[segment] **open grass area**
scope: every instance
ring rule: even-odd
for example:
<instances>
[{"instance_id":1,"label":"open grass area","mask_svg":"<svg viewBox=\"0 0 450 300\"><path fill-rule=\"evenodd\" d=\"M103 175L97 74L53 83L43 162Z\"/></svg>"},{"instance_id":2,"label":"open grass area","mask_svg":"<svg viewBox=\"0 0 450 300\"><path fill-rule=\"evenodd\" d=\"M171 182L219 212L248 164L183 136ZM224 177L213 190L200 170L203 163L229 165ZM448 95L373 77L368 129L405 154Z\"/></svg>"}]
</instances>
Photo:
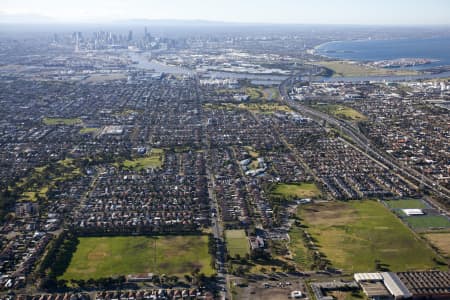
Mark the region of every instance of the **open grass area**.
<instances>
[{"instance_id":1,"label":"open grass area","mask_svg":"<svg viewBox=\"0 0 450 300\"><path fill-rule=\"evenodd\" d=\"M118 73L114 73L116 74L97 74L91 75L85 79L84 78L83 82L90 83L94 83L106 81L121 80L126 80L127 78L126 74Z\"/></svg>"},{"instance_id":2,"label":"open grass area","mask_svg":"<svg viewBox=\"0 0 450 300\"><path fill-rule=\"evenodd\" d=\"M262 89L258 88L251 87L247 87L246 89L245 87L245 93L249 96L250 100L258 100L263 98L264 97L264 93Z\"/></svg>"},{"instance_id":3,"label":"open grass area","mask_svg":"<svg viewBox=\"0 0 450 300\"><path fill-rule=\"evenodd\" d=\"M98 132L99 130L99 128L93 128L88 127L80 129L79 133L82 134L94 134Z\"/></svg>"},{"instance_id":4,"label":"open grass area","mask_svg":"<svg viewBox=\"0 0 450 300\"><path fill-rule=\"evenodd\" d=\"M312 253L308 250L302 237L303 233L299 227L293 226L290 232L290 239L289 248L292 254L292 258L296 264L299 269L306 270L310 270L313 260Z\"/></svg>"},{"instance_id":5,"label":"open grass area","mask_svg":"<svg viewBox=\"0 0 450 300\"><path fill-rule=\"evenodd\" d=\"M208 236L169 236L147 237L140 236L128 237L89 237L79 238L79 243L68 268L61 278L66 280L79 279L100 278L131 274L151 273L181 276L185 274L189 274L197 268L207 276L214 274L214 270L210 266L211 257L208 253Z\"/></svg>"},{"instance_id":6,"label":"open grass area","mask_svg":"<svg viewBox=\"0 0 450 300\"><path fill-rule=\"evenodd\" d=\"M317 241L320 251L324 253L334 266L349 272L363 272L376 270L376 260L380 261L384 266L393 271L420 270L440 267L433 259L438 259L437 254L420 239L413 234L399 219L379 202L367 200L361 201L319 203L303 206L299 210L299 215L307 226L308 233Z\"/></svg>"},{"instance_id":7,"label":"open grass area","mask_svg":"<svg viewBox=\"0 0 450 300\"><path fill-rule=\"evenodd\" d=\"M249 243L244 230L226 230L225 233L227 247L228 253L231 257L236 257L237 254L241 257L245 257L247 253L248 255L250 252Z\"/></svg>"},{"instance_id":8,"label":"open grass area","mask_svg":"<svg viewBox=\"0 0 450 300\"><path fill-rule=\"evenodd\" d=\"M331 115L347 120L356 121L362 121L367 120L367 117L361 113L354 109L346 106L329 104L330 105L317 105L316 108Z\"/></svg>"},{"instance_id":9,"label":"open grass area","mask_svg":"<svg viewBox=\"0 0 450 300\"><path fill-rule=\"evenodd\" d=\"M265 100L277 100L281 98L278 88L267 88L263 90Z\"/></svg>"},{"instance_id":10,"label":"open grass area","mask_svg":"<svg viewBox=\"0 0 450 300\"><path fill-rule=\"evenodd\" d=\"M123 162L123 166L126 168L132 169L138 171L140 171L144 169L150 169L161 168L163 164L164 160L164 150L162 149L153 148L147 155L131 160L127 160Z\"/></svg>"},{"instance_id":11,"label":"open grass area","mask_svg":"<svg viewBox=\"0 0 450 300\"><path fill-rule=\"evenodd\" d=\"M317 186L313 183L299 183L297 184L278 184L272 192L272 194L276 196L280 196L284 198L313 198L317 197L321 195L320 191Z\"/></svg>"},{"instance_id":12,"label":"open grass area","mask_svg":"<svg viewBox=\"0 0 450 300\"><path fill-rule=\"evenodd\" d=\"M277 112L292 112L292 110L289 106L285 105L278 104L276 103L270 102L268 103L242 103L238 104L230 103L226 103L214 104L208 103L204 105L204 109L211 109L232 110L247 110L254 113L271 114Z\"/></svg>"},{"instance_id":13,"label":"open grass area","mask_svg":"<svg viewBox=\"0 0 450 300\"><path fill-rule=\"evenodd\" d=\"M426 215L422 216L417 216L405 217L406 222L410 224L414 229L422 229L443 228L450 228L450 222L447 217L439 215L435 216L431 216Z\"/></svg>"},{"instance_id":14,"label":"open grass area","mask_svg":"<svg viewBox=\"0 0 450 300\"><path fill-rule=\"evenodd\" d=\"M357 77L372 76L401 75L405 76L412 75L418 75L417 71L409 70L398 70L379 68L372 67L357 63L346 61L321 61L314 64L320 65L333 71L333 77Z\"/></svg>"},{"instance_id":15,"label":"open grass area","mask_svg":"<svg viewBox=\"0 0 450 300\"><path fill-rule=\"evenodd\" d=\"M21 200L24 201L25 201L25 200L34 202L37 201L37 197L38 193L36 192L31 191L27 191L22 194Z\"/></svg>"},{"instance_id":16,"label":"open grass area","mask_svg":"<svg viewBox=\"0 0 450 300\"><path fill-rule=\"evenodd\" d=\"M440 232L438 233L430 233L424 234L424 237L434 246L444 255L449 258L450 258L450 232Z\"/></svg>"},{"instance_id":17,"label":"open grass area","mask_svg":"<svg viewBox=\"0 0 450 300\"><path fill-rule=\"evenodd\" d=\"M250 103L246 104L239 104L238 106L239 108L248 110L253 112L260 113L265 113L286 112L292 112L291 108L285 105L283 105L272 103Z\"/></svg>"},{"instance_id":18,"label":"open grass area","mask_svg":"<svg viewBox=\"0 0 450 300\"><path fill-rule=\"evenodd\" d=\"M395 209L422 209L426 208L426 206L424 202L420 200L416 199L404 199L400 200L390 200L386 201L387 204L390 208Z\"/></svg>"},{"instance_id":19,"label":"open grass area","mask_svg":"<svg viewBox=\"0 0 450 300\"><path fill-rule=\"evenodd\" d=\"M43 119L43 123L46 125L65 125L69 126L78 125L82 124L82 120L79 118L49 118L47 117Z\"/></svg>"},{"instance_id":20,"label":"open grass area","mask_svg":"<svg viewBox=\"0 0 450 300\"><path fill-rule=\"evenodd\" d=\"M244 148L252 158L257 158L259 157L259 153L251 146L244 146Z\"/></svg>"}]
</instances>

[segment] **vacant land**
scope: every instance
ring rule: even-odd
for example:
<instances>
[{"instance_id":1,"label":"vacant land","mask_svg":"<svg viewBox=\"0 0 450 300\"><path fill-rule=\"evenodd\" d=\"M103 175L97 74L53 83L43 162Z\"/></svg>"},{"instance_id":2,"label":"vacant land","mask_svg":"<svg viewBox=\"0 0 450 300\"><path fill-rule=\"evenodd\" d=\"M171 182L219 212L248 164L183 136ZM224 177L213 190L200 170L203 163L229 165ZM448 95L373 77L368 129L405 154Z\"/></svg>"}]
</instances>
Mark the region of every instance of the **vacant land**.
<instances>
[{"instance_id":1,"label":"vacant land","mask_svg":"<svg viewBox=\"0 0 450 300\"><path fill-rule=\"evenodd\" d=\"M159 149L153 148L150 153L142 157L139 157L135 159L131 160L127 160L123 162L123 166L126 168L132 169L136 171L140 171L144 169L153 169L162 167L164 160L164 151L163 149Z\"/></svg>"},{"instance_id":2,"label":"vacant land","mask_svg":"<svg viewBox=\"0 0 450 300\"><path fill-rule=\"evenodd\" d=\"M208 253L208 236L161 236L159 237L93 237L79 238L80 242L67 270L62 277L64 280L98 278L131 274L151 273L182 276L184 274L189 274L197 268L206 275L212 275L214 272L210 265L211 258Z\"/></svg>"},{"instance_id":3,"label":"vacant land","mask_svg":"<svg viewBox=\"0 0 450 300\"><path fill-rule=\"evenodd\" d=\"M228 252L231 257L236 257L237 254L241 257L245 257L247 253L248 255L250 250L249 247L249 243L244 230L226 230L225 232L227 247Z\"/></svg>"},{"instance_id":4,"label":"vacant land","mask_svg":"<svg viewBox=\"0 0 450 300\"><path fill-rule=\"evenodd\" d=\"M425 237L429 240L431 244L438 248L441 253L447 257L450 258L450 232L443 232L441 233L432 233L424 234Z\"/></svg>"},{"instance_id":5,"label":"vacant land","mask_svg":"<svg viewBox=\"0 0 450 300\"><path fill-rule=\"evenodd\" d=\"M407 199L403 200L392 200L386 201L386 202L390 208L395 209L422 209L426 208L426 206L424 202L420 200L416 199Z\"/></svg>"},{"instance_id":6,"label":"vacant land","mask_svg":"<svg viewBox=\"0 0 450 300\"><path fill-rule=\"evenodd\" d=\"M297 184L278 184L272 192L273 196L280 196L284 198L312 198L320 196L320 192L317 186L313 183L299 183Z\"/></svg>"},{"instance_id":7,"label":"vacant land","mask_svg":"<svg viewBox=\"0 0 450 300\"><path fill-rule=\"evenodd\" d=\"M426 216L417 216L405 217L404 219L415 229L419 229L440 228L450 228L450 222L447 217L439 215L435 216L428 216L424 215Z\"/></svg>"},{"instance_id":8,"label":"vacant land","mask_svg":"<svg viewBox=\"0 0 450 300\"><path fill-rule=\"evenodd\" d=\"M415 75L419 74L415 71L405 70L396 70L379 68L371 67L356 63L347 61L322 61L315 64L325 67L333 71L333 76L338 77L354 77L375 76L398 75L408 76L409 75Z\"/></svg>"},{"instance_id":9,"label":"vacant land","mask_svg":"<svg viewBox=\"0 0 450 300\"><path fill-rule=\"evenodd\" d=\"M43 119L43 123L46 125L68 125L66 126L78 125L82 124L82 120L79 118L47 118L47 117Z\"/></svg>"},{"instance_id":10,"label":"vacant land","mask_svg":"<svg viewBox=\"0 0 450 300\"><path fill-rule=\"evenodd\" d=\"M327 113L346 120L357 121L362 121L367 119L367 117L356 110L352 108L346 106L340 105L333 105L329 104L331 105L317 105L316 108Z\"/></svg>"},{"instance_id":11,"label":"vacant land","mask_svg":"<svg viewBox=\"0 0 450 300\"><path fill-rule=\"evenodd\" d=\"M307 230L317 242L320 249L331 261L335 267L354 272L376 271L376 260L380 261L385 267L393 271L427 269L438 267L434 260L437 256L423 241L418 238L394 215L379 202L366 200L368 201L334 202L308 205L300 207L299 214L309 228Z\"/></svg>"},{"instance_id":12,"label":"vacant land","mask_svg":"<svg viewBox=\"0 0 450 300\"><path fill-rule=\"evenodd\" d=\"M334 299L339 300L359 300L366 299L363 292L360 290L356 290L358 291L335 291L327 292L326 295L328 296L332 296Z\"/></svg>"}]
</instances>

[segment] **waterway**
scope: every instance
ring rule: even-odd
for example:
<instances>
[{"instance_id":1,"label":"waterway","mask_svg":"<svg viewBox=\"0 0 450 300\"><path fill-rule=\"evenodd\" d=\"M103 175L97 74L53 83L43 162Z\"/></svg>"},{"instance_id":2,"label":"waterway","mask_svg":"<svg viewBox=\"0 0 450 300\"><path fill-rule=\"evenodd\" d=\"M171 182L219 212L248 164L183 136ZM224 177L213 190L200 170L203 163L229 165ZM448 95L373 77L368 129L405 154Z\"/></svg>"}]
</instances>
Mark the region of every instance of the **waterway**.
<instances>
[{"instance_id":1,"label":"waterway","mask_svg":"<svg viewBox=\"0 0 450 300\"><path fill-rule=\"evenodd\" d=\"M435 60L432 63L410 67L406 67L406 69L425 69L450 65L450 36L436 37L424 39L403 39L381 40L368 40L338 41L326 43L321 45L316 48L316 54L338 59L351 60L364 62L386 60L393 60L403 58L421 58Z\"/></svg>"},{"instance_id":2,"label":"waterway","mask_svg":"<svg viewBox=\"0 0 450 300\"><path fill-rule=\"evenodd\" d=\"M133 62L136 63L132 65L138 68L152 70L157 73L181 74L189 75L193 75L195 72L186 68L175 66L168 65L151 59L151 53L140 53L130 52L129 55Z\"/></svg>"},{"instance_id":3,"label":"waterway","mask_svg":"<svg viewBox=\"0 0 450 300\"><path fill-rule=\"evenodd\" d=\"M157 73L179 74L190 75L198 74L196 71L181 67L168 65L151 59L151 53L140 53L130 52L129 55L132 61L135 62L134 67L144 69L152 70ZM202 77L225 79L243 79L250 80L252 84L261 85L278 85L289 76L264 74L254 74L230 72L207 71L207 72L201 74Z\"/></svg>"}]
</instances>

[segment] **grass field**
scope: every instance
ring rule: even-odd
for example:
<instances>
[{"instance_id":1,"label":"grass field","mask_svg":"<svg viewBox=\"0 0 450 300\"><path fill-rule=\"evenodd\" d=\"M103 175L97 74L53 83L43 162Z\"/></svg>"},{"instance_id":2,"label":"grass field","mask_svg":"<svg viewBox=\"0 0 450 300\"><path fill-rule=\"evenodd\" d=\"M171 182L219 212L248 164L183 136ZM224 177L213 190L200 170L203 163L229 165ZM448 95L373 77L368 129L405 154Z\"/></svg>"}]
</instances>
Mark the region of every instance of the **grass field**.
<instances>
[{"instance_id":1,"label":"grass field","mask_svg":"<svg viewBox=\"0 0 450 300\"><path fill-rule=\"evenodd\" d=\"M433 245L437 248L438 248L441 253L449 258L450 258L450 232L442 232L440 233L430 233L424 234L425 238Z\"/></svg>"},{"instance_id":2,"label":"grass field","mask_svg":"<svg viewBox=\"0 0 450 300\"><path fill-rule=\"evenodd\" d=\"M78 125L82 124L82 120L79 118L47 118L47 117L43 119L43 123L46 125L68 125L66 126Z\"/></svg>"},{"instance_id":3,"label":"grass field","mask_svg":"<svg viewBox=\"0 0 450 300\"><path fill-rule=\"evenodd\" d=\"M316 108L327 113L343 119L354 121L360 121L367 120L367 117L356 110L352 108L346 106L340 105L335 105L329 104L331 105L317 105Z\"/></svg>"},{"instance_id":4,"label":"grass field","mask_svg":"<svg viewBox=\"0 0 450 300\"><path fill-rule=\"evenodd\" d=\"M307 270L311 269L311 264L313 260L311 253L309 252L305 245L305 243L302 238L302 233L300 228L293 226L290 232L290 241L289 248L291 251L293 260L299 268L303 270Z\"/></svg>"},{"instance_id":5,"label":"grass field","mask_svg":"<svg viewBox=\"0 0 450 300\"><path fill-rule=\"evenodd\" d=\"M334 72L333 77L351 77L374 76L399 75L407 76L410 75L415 75L419 74L415 71L405 70L397 70L378 68L370 67L360 64L353 63L345 61L322 61L315 64L328 68Z\"/></svg>"},{"instance_id":6,"label":"grass field","mask_svg":"<svg viewBox=\"0 0 450 300\"><path fill-rule=\"evenodd\" d=\"M214 104L208 103L204 105L204 109L211 109L234 110L247 110L254 113L271 114L277 112L292 112L292 109L288 106L270 102L271 103L242 103L238 104L230 103L226 103Z\"/></svg>"},{"instance_id":7,"label":"grass field","mask_svg":"<svg viewBox=\"0 0 450 300\"><path fill-rule=\"evenodd\" d=\"M94 83L106 81L115 80L122 80L127 79L127 78L126 74L96 74L88 77L84 80L83 81L87 83Z\"/></svg>"},{"instance_id":8,"label":"grass field","mask_svg":"<svg viewBox=\"0 0 450 300\"><path fill-rule=\"evenodd\" d=\"M164 159L164 151L163 149L159 149L153 148L150 153L143 157L141 157L131 160L127 160L123 162L123 166L126 168L132 169L138 171L145 169L158 168L162 167Z\"/></svg>"},{"instance_id":9,"label":"grass field","mask_svg":"<svg viewBox=\"0 0 450 300\"><path fill-rule=\"evenodd\" d=\"M249 248L249 243L244 230L226 230L225 232L227 247L228 252L231 257L236 257L234 256L239 255L241 257L245 257L246 254L249 254L250 249Z\"/></svg>"},{"instance_id":10,"label":"grass field","mask_svg":"<svg viewBox=\"0 0 450 300\"><path fill-rule=\"evenodd\" d=\"M368 200L366 201L335 202L307 205L300 208L299 214L309 228L308 232L316 239L321 251L331 260L333 266L352 272L358 272L375 271L375 261L378 260L392 271L427 269L439 266L432 260L438 257L422 240L418 238L394 215L380 203Z\"/></svg>"},{"instance_id":11,"label":"grass field","mask_svg":"<svg viewBox=\"0 0 450 300\"><path fill-rule=\"evenodd\" d=\"M390 208L395 209L422 209L426 208L426 206L424 202L420 200L416 199L407 199L403 200L392 200L386 201L386 202Z\"/></svg>"},{"instance_id":12,"label":"grass field","mask_svg":"<svg viewBox=\"0 0 450 300\"><path fill-rule=\"evenodd\" d=\"M264 98L267 100L275 100L280 99L280 94L278 88L267 88L263 90L264 94Z\"/></svg>"},{"instance_id":13,"label":"grass field","mask_svg":"<svg viewBox=\"0 0 450 300\"><path fill-rule=\"evenodd\" d=\"M259 153L251 146L244 146L244 148L252 158L257 158L259 157Z\"/></svg>"},{"instance_id":14,"label":"grass field","mask_svg":"<svg viewBox=\"0 0 450 300\"><path fill-rule=\"evenodd\" d=\"M91 128L88 127L80 129L79 133L82 134L93 134L99 131L99 129L97 128Z\"/></svg>"},{"instance_id":15,"label":"grass field","mask_svg":"<svg viewBox=\"0 0 450 300\"><path fill-rule=\"evenodd\" d=\"M61 278L66 280L79 279L99 278L131 274L150 273L182 276L184 274L189 274L198 267L207 277L215 272L210 265L211 258L208 252L208 236L182 236L134 237L93 237L79 238L80 242L67 270Z\"/></svg>"},{"instance_id":16,"label":"grass field","mask_svg":"<svg viewBox=\"0 0 450 300\"><path fill-rule=\"evenodd\" d=\"M426 216L417 216L405 217L404 219L415 229L441 228L450 228L450 221L444 216L439 215L435 216L430 216L424 215Z\"/></svg>"},{"instance_id":17,"label":"grass field","mask_svg":"<svg viewBox=\"0 0 450 300\"><path fill-rule=\"evenodd\" d=\"M264 93L262 89L258 88L248 87L246 88L245 89L245 93L249 96L250 100L258 100L263 98L264 97Z\"/></svg>"},{"instance_id":18,"label":"grass field","mask_svg":"<svg viewBox=\"0 0 450 300\"><path fill-rule=\"evenodd\" d=\"M320 196L320 191L317 186L313 183L301 183L297 184L278 184L272 192L273 195L277 196L281 196L285 198L312 198Z\"/></svg>"}]
</instances>

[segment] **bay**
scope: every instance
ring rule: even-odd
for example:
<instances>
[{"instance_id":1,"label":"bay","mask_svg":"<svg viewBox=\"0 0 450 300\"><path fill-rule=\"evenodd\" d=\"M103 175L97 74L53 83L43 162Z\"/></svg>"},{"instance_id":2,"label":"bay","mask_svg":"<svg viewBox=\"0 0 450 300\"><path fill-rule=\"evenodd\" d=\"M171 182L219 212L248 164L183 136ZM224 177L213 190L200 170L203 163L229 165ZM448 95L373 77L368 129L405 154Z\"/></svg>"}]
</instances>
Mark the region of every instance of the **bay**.
<instances>
[{"instance_id":1,"label":"bay","mask_svg":"<svg viewBox=\"0 0 450 300\"><path fill-rule=\"evenodd\" d=\"M435 60L433 63L418 66L408 67L412 69L425 69L433 67L445 66L450 65L450 36L446 37L436 37L424 39L406 39L384 40L370 40L336 41L323 44L317 47L315 53L321 55L337 59L360 61L370 61L391 60L403 58L421 58Z\"/></svg>"}]
</instances>

